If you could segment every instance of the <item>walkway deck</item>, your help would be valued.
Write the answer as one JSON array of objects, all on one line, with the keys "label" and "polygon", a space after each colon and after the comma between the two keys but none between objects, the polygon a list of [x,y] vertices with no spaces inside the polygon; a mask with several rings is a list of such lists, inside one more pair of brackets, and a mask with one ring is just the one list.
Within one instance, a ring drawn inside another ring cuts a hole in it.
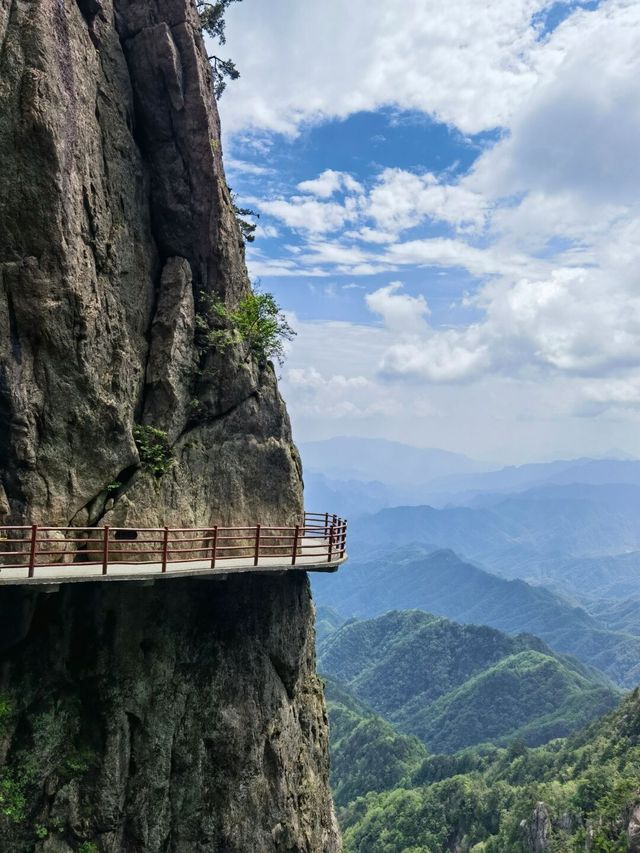
[{"label": "walkway deck", "polygon": [[0,585],[26,585],[55,586],[72,582],[125,581],[151,582],[157,579],[199,576],[225,576],[238,573],[279,573],[289,571],[334,572],[346,559],[346,521],[326,513],[305,513],[304,523],[294,527],[256,526],[239,528],[222,527],[200,528],[66,528],[38,526],[0,527]]}]

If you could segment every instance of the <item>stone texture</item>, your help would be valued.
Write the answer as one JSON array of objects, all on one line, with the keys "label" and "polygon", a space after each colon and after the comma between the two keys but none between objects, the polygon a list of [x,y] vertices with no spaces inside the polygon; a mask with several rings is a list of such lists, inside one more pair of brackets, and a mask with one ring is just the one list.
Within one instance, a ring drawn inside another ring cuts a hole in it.
[{"label": "stone texture", "polygon": [[[217,109],[195,8],[186,0],[0,0],[0,524],[42,522],[58,525],[138,525],[287,524],[299,521],[303,505],[300,463],[272,366],[254,364],[235,349],[222,353],[196,345],[196,319],[209,294],[233,307],[249,290],[243,248],[223,170]],[[48,595],[3,587],[0,591],[0,713],[0,781],[24,799],[22,818],[0,814],[0,850],[64,853],[94,841],[99,851],[332,851],[340,849],[327,780],[327,727],[321,689],[314,672],[312,606],[305,576],[296,574],[277,578],[242,577],[219,581],[171,581],[153,587],[91,584]],[[159,478],[144,470],[133,436],[136,423],[167,431],[175,463]]]},{"label": "stone texture", "polygon": [[[302,506],[300,470],[286,411],[278,393],[272,367],[246,363],[239,353],[199,352],[194,345],[194,315],[205,294],[214,294],[232,306],[249,291],[243,249],[223,170],[218,116],[195,8],[186,0],[109,0],[100,3],[0,0],[0,413],[0,521],[64,524],[165,524],[251,523],[262,517],[284,524],[298,520]],[[157,480],[141,470],[132,432],[137,421],[168,431],[177,458],[170,477]],[[262,469],[270,482],[246,489]],[[119,478],[124,487],[115,496],[105,488]]]},{"label": "stone texture", "polygon": [[640,853],[640,804],[634,806],[630,815],[627,827],[627,837],[629,853]]},{"label": "stone texture", "polygon": [[529,822],[523,821],[522,827],[524,838],[525,849],[534,853],[545,853],[549,848],[549,840],[552,828],[549,810],[544,802],[538,802],[534,809],[532,817]]},{"label": "stone texture", "polygon": [[[103,853],[174,851],[181,853],[269,851],[335,851],[340,849],[327,793],[327,726],[321,685],[314,671],[313,614],[304,573],[278,580],[255,577],[248,579],[163,581],[132,593],[126,584],[72,585],[48,597],[15,590],[0,599],[0,651],[3,660],[1,693],[11,710],[0,721],[0,755],[18,781],[28,765],[28,783],[18,783],[27,798],[24,819],[14,822],[0,819],[0,850],[70,853],[90,841]],[[35,839],[35,826],[47,827],[47,838]]]}]

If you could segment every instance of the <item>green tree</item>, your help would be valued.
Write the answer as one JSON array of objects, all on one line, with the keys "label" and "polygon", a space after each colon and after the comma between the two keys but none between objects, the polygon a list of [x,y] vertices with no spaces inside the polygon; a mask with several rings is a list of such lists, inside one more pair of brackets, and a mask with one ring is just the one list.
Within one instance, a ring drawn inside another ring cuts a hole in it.
[{"label": "green tree", "polygon": [[[213,2],[202,1],[197,3],[202,30],[223,46],[226,42],[225,23],[224,15],[229,5],[234,2],[241,2],[241,0],[217,0]],[[209,59],[212,64],[215,98],[219,99],[226,88],[227,80],[233,80],[238,79],[240,75],[232,59],[224,59],[212,54]]]},{"label": "green tree", "polygon": [[261,215],[251,208],[239,207],[236,202],[238,196],[228,186],[232,202],[233,209],[242,237],[245,242],[253,242],[255,239],[256,223],[249,222],[245,217],[250,216],[257,218]]},{"label": "green tree", "polygon": [[293,339],[296,333],[289,324],[274,297],[271,293],[253,290],[243,298],[235,309],[228,309],[221,300],[209,294],[201,292],[202,311],[198,314],[196,321],[203,348],[214,347],[222,351],[233,345],[245,346],[248,358],[252,357],[261,365],[270,360],[277,360],[279,364],[283,363],[285,355],[285,342]]}]

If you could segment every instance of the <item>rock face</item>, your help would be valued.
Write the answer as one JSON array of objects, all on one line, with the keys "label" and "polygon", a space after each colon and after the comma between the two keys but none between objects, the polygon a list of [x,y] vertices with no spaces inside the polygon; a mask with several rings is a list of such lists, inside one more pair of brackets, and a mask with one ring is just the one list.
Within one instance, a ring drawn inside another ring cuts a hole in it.
[{"label": "rock face", "polygon": [[530,822],[524,821],[522,825],[525,849],[534,853],[545,853],[549,848],[549,838],[551,831],[551,820],[548,808],[544,802],[538,802],[533,812],[532,818]]},{"label": "rock face", "polygon": [[627,836],[629,853],[640,853],[640,805],[635,805],[631,811],[627,828]]},{"label": "rock face", "polygon": [[[232,308],[249,290],[243,248],[222,166],[219,124],[197,13],[188,0],[0,0],[0,524],[199,526],[214,524],[293,524],[303,510],[300,465],[272,366],[250,361],[239,347],[221,353],[198,340],[199,321],[212,295]],[[118,584],[72,586],[52,595],[0,588],[0,850],[97,853],[128,851],[338,851],[328,785],[326,716],[314,660],[312,607],[305,576],[169,581],[150,588]],[[172,463],[161,477],[146,469],[134,439],[136,424],[164,431],[171,447]]]},{"label": "rock face", "polygon": [[17,590],[0,598],[0,650],[3,656],[3,681],[21,688],[0,701],[0,756],[6,764],[0,794],[0,849],[10,851],[177,851],[191,853],[198,851],[338,851],[339,847],[327,790],[327,728],[322,690],[314,671],[313,616],[305,575],[297,574],[293,579],[231,578],[226,581],[180,580],[151,587],[139,587],[133,596],[124,584],[70,584],[56,595],[40,596]]},{"label": "rock face", "polygon": [[[272,368],[249,363],[239,351],[221,353],[196,347],[193,328],[205,294],[214,294],[232,307],[249,290],[242,245],[222,167],[218,117],[195,7],[187,0],[87,0],[64,2],[0,0],[0,441],[0,521],[85,525],[207,525],[211,523],[294,522],[301,510],[299,461]],[[137,422],[168,432],[176,464],[160,480],[142,470],[132,431]]]}]

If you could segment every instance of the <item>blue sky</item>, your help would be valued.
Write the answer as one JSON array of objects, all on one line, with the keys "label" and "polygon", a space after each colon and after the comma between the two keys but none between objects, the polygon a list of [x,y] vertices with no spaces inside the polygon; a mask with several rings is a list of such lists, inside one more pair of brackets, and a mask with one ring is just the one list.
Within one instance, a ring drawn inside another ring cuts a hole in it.
[{"label": "blue sky", "polygon": [[243,77],[229,86],[221,102],[227,175],[240,203],[260,211],[258,237],[247,253],[250,274],[275,294],[299,331],[282,372],[282,385],[298,441],[344,434],[386,437],[504,462],[603,452],[612,446],[640,455],[640,317],[639,102],[636,82],[640,69],[640,4],[628,1],[546,3],[540,0],[451,1],[321,0],[243,0],[229,8],[225,52],[234,57]]}]

